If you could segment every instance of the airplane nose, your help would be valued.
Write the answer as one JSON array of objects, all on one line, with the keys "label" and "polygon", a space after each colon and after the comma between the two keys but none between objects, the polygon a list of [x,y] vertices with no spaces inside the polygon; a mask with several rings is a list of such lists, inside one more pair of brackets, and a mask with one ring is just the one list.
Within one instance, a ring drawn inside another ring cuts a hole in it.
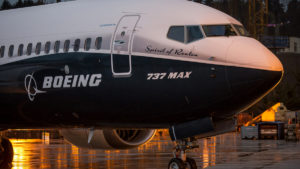
[{"label": "airplane nose", "polygon": [[282,78],[283,74],[283,67],[279,59],[270,51],[259,42],[255,39],[244,37],[239,37],[234,40],[228,50],[227,55],[227,63],[230,65],[227,67],[228,79],[232,93],[235,98],[235,104],[241,104],[241,108],[242,106],[246,107],[260,100],[264,96],[277,86]]},{"label": "airplane nose", "polygon": [[243,67],[246,67],[259,69],[273,71],[283,71],[283,67],[279,59],[268,49],[258,41],[254,39],[246,37],[236,37],[229,48],[227,54],[227,61],[228,63]]}]

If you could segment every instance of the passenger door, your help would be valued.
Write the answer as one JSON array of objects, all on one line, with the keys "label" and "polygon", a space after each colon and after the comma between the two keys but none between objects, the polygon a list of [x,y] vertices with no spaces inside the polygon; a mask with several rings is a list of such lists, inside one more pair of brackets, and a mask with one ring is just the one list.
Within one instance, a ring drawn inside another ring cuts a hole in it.
[{"label": "passenger door", "polygon": [[111,44],[111,62],[112,72],[114,77],[127,77],[131,76],[132,71],[131,56],[132,48],[132,44],[136,26],[141,16],[137,15],[124,15],[119,21],[116,27]]}]

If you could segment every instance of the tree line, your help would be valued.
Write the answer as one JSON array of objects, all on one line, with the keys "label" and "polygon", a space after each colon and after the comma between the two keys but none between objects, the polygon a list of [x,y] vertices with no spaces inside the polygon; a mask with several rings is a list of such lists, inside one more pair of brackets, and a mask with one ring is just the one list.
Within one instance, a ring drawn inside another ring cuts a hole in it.
[{"label": "tree line", "polygon": [[[0,10],[4,10],[20,8],[27,7],[42,5],[48,4],[47,3],[43,1],[45,0],[38,0],[35,2],[32,0],[19,0],[14,4],[13,4],[8,0],[4,0],[1,6]],[[61,2],[61,0],[57,0],[55,1],[56,3]]]},{"label": "tree line", "polygon": [[43,0],[39,0],[36,2],[35,2],[32,0],[27,0],[21,1],[23,0],[18,0],[17,3],[13,4],[11,4],[8,0],[4,0],[1,7],[1,10],[5,10],[19,8],[34,6],[40,5],[44,5],[45,3],[44,4]]}]

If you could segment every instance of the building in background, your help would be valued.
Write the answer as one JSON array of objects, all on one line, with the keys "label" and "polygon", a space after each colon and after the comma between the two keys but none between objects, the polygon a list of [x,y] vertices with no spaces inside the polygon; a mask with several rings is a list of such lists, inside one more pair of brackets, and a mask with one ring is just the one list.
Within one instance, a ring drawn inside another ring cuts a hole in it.
[{"label": "building in background", "polygon": [[279,52],[288,53],[295,53],[300,54],[300,38],[296,37],[289,37],[289,46],[281,49],[280,48]]}]

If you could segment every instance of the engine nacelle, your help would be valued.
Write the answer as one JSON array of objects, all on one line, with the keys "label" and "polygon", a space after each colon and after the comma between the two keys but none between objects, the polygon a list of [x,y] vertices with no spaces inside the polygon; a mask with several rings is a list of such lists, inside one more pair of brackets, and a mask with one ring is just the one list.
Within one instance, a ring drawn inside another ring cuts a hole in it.
[{"label": "engine nacelle", "polygon": [[135,130],[113,129],[106,129],[102,130],[98,129],[95,129],[94,132],[93,136],[89,143],[88,144],[88,139],[90,131],[90,129],[82,128],[77,128],[73,129],[64,129],[60,130],[61,135],[69,142],[76,146],[81,148],[98,149],[128,149],[137,147],[144,144],[152,139],[154,135],[156,130]]}]

